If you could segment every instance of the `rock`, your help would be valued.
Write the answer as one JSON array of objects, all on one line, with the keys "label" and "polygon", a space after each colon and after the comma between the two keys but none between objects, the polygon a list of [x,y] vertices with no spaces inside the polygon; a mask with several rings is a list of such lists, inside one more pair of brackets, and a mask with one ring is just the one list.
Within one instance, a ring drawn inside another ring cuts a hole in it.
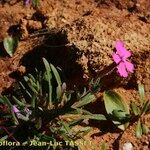
[{"label": "rock", "polygon": [[133,147],[132,143],[128,142],[123,145],[123,150],[132,150],[133,148]]}]

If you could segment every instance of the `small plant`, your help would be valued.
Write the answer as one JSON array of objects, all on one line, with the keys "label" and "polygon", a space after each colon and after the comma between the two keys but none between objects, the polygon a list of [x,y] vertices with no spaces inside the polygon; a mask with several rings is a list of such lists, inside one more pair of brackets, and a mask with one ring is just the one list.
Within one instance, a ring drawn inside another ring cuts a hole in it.
[{"label": "small plant", "polygon": [[[29,146],[32,142],[35,143],[45,142],[49,144],[45,145],[47,149],[54,149],[59,148],[60,150],[66,148],[66,141],[70,142],[80,140],[78,139],[83,139],[84,135],[88,133],[91,129],[89,126],[76,130],[76,125],[87,122],[89,119],[100,120],[107,120],[105,116],[101,114],[93,114],[85,109],[85,106],[93,102],[97,99],[96,94],[97,91],[100,91],[101,87],[101,79],[105,76],[110,74],[116,67],[121,77],[127,77],[129,73],[133,73],[134,69],[134,65],[127,60],[131,56],[131,52],[126,49],[122,41],[116,41],[116,51],[113,55],[113,59],[116,65],[108,72],[102,76],[92,80],[89,84],[89,88],[84,88],[84,91],[81,92],[76,89],[71,90],[67,89],[67,86],[65,82],[62,82],[60,74],[61,70],[59,68],[55,68],[52,64],[49,64],[47,60],[43,57],[44,69],[45,70],[41,71],[35,70],[34,74],[28,74],[22,78],[24,79],[14,84],[18,89],[13,91],[13,92],[3,96],[0,99],[0,107],[7,108],[2,111],[1,120],[3,124],[0,128],[1,135],[0,141],[8,140],[13,141],[11,140],[21,143],[21,146]],[[136,119],[138,122],[136,128],[136,135],[139,139],[143,134],[148,134],[148,129],[146,125],[142,122],[142,116],[150,112],[150,105],[149,101],[145,101],[145,94],[143,85],[138,86],[140,97],[140,106],[137,106],[133,101],[129,107],[120,95],[114,91],[110,90],[104,92],[103,96],[105,108],[108,116],[112,121],[119,129],[124,130],[127,128],[131,121]],[[4,45],[7,50],[11,49],[10,56],[14,55],[13,54],[14,43],[13,39],[4,39]],[[106,142],[101,145],[102,150],[106,150]],[[78,146],[75,144],[71,144],[68,148],[72,147],[78,149]],[[52,146],[49,142],[53,142]],[[94,148],[97,149],[96,145]]]},{"label": "small plant", "polygon": [[[84,106],[96,100],[96,96],[89,90],[85,90],[82,94],[77,91],[73,91],[67,90],[66,83],[62,83],[58,70],[44,58],[43,59],[45,68],[43,72],[35,71],[35,75],[29,74],[26,76],[24,76],[24,80],[16,83],[18,87],[18,91],[14,91],[13,94],[9,94],[4,96],[0,98],[0,103],[8,107],[7,113],[0,117],[5,119],[9,117],[9,124],[3,126],[12,133],[10,135],[3,130],[1,135],[3,135],[0,140],[15,140],[24,145],[30,145],[31,141],[40,142],[51,142],[55,143],[59,141],[62,144],[58,145],[52,145],[54,150],[57,146],[61,149],[64,145],[65,141],[75,141],[81,138],[90,131],[91,128],[89,127],[82,128],[77,131],[73,128],[77,125],[81,123],[85,120],[93,119],[98,120],[106,120],[105,116],[100,114],[94,114],[84,109]],[[45,145],[48,147],[51,145]]]},{"label": "small plant", "polygon": [[139,108],[134,102],[131,102],[131,112],[129,112],[129,107],[122,98],[122,97],[115,92],[113,91],[108,91],[104,93],[104,102],[106,110],[109,116],[113,122],[113,123],[117,125],[119,129],[125,130],[129,124],[129,123],[135,119],[138,121],[136,128],[136,135],[139,139],[142,135],[143,134],[148,134],[149,130],[147,126],[142,122],[142,116],[146,114],[150,113],[150,102],[145,100],[144,96],[145,98],[144,86],[140,84],[139,84],[138,88],[140,97],[140,104]]},{"label": "small plant", "polygon": [[129,108],[127,104],[125,102],[120,95],[113,91],[108,91],[104,92],[104,97],[103,95],[105,107],[108,115],[115,125],[117,125],[117,127],[123,130],[125,130],[127,128],[130,117]]}]

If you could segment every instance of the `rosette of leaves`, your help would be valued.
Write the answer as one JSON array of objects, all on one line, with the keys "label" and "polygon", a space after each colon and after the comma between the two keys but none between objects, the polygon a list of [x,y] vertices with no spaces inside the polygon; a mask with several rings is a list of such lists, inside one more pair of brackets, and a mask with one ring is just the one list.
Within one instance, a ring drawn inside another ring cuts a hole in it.
[{"label": "rosette of leaves", "polygon": [[145,101],[145,92],[144,87],[142,84],[138,84],[138,89],[140,97],[140,106],[133,102],[131,102],[130,109],[131,107],[131,112],[129,111],[129,107],[123,99],[119,94],[113,91],[108,91],[104,92],[104,102],[107,114],[114,124],[118,126],[117,127],[123,130],[124,130],[128,127],[129,123],[133,121],[133,120],[137,120],[136,131],[136,135],[139,139],[142,135],[143,134],[148,134],[149,132],[149,130],[145,123],[142,120],[142,116],[150,113],[150,103],[149,101]]},{"label": "rosette of leaves", "polygon": [[[49,64],[47,60],[43,58],[44,67],[44,71],[40,71],[36,70],[34,75],[30,74],[24,77],[24,79],[17,84],[18,87],[16,91],[13,92],[13,94],[9,94],[0,98],[0,102],[9,106],[9,108],[12,118],[12,124],[14,128],[14,135],[17,140],[23,142],[24,145],[28,145],[31,140],[42,141],[66,141],[64,140],[70,141],[79,139],[89,132],[91,128],[87,126],[88,127],[81,128],[77,130],[75,128],[76,125],[80,124],[86,120],[92,119],[99,120],[106,120],[105,116],[100,114],[94,114],[84,109],[85,105],[86,105],[96,100],[96,97],[92,91],[86,89],[81,93],[77,91],[68,90],[65,83],[61,81],[60,73],[60,69],[56,68],[51,64]],[[26,117],[24,113],[25,108],[28,108],[28,110],[32,111],[31,115],[28,115],[28,118],[24,119],[22,115]],[[20,110],[21,115],[17,116],[16,112],[12,111],[12,107],[15,105],[19,111]],[[76,148],[75,144],[73,147]]]}]

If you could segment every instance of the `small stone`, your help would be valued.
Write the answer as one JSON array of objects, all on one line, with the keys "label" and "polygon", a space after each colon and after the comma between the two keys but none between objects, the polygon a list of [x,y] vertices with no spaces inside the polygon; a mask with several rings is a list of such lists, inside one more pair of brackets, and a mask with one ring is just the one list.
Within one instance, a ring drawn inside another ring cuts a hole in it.
[{"label": "small stone", "polygon": [[123,146],[123,150],[132,150],[133,149],[133,145],[129,142],[127,144],[126,142]]}]

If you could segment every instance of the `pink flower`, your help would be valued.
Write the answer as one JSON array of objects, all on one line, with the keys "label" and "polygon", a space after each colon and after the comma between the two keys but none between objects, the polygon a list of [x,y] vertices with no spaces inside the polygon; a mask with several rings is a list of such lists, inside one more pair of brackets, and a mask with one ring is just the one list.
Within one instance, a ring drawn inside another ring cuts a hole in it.
[{"label": "pink flower", "polygon": [[29,117],[32,113],[33,112],[26,107],[22,110],[21,111],[16,107],[18,106],[14,105],[12,107],[12,111],[16,114],[17,118],[27,121],[29,120]]},{"label": "pink flower", "polygon": [[131,52],[127,50],[124,46],[124,43],[121,41],[117,41],[115,45],[116,50],[117,50],[115,54],[114,52],[112,56],[114,61],[117,65],[117,68],[120,75],[120,76],[125,77],[129,76],[128,75],[128,73],[133,73],[134,69],[134,65],[130,62],[127,60],[131,55]]},{"label": "pink flower", "polygon": [[12,111],[15,113],[20,113],[20,109],[19,111],[18,108],[15,106],[17,105],[13,105],[12,107]]},{"label": "pink flower", "polygon": [[25,0],[24,3],[25,1],[25,5],[27,5],[32,1],[30,0]]}]

